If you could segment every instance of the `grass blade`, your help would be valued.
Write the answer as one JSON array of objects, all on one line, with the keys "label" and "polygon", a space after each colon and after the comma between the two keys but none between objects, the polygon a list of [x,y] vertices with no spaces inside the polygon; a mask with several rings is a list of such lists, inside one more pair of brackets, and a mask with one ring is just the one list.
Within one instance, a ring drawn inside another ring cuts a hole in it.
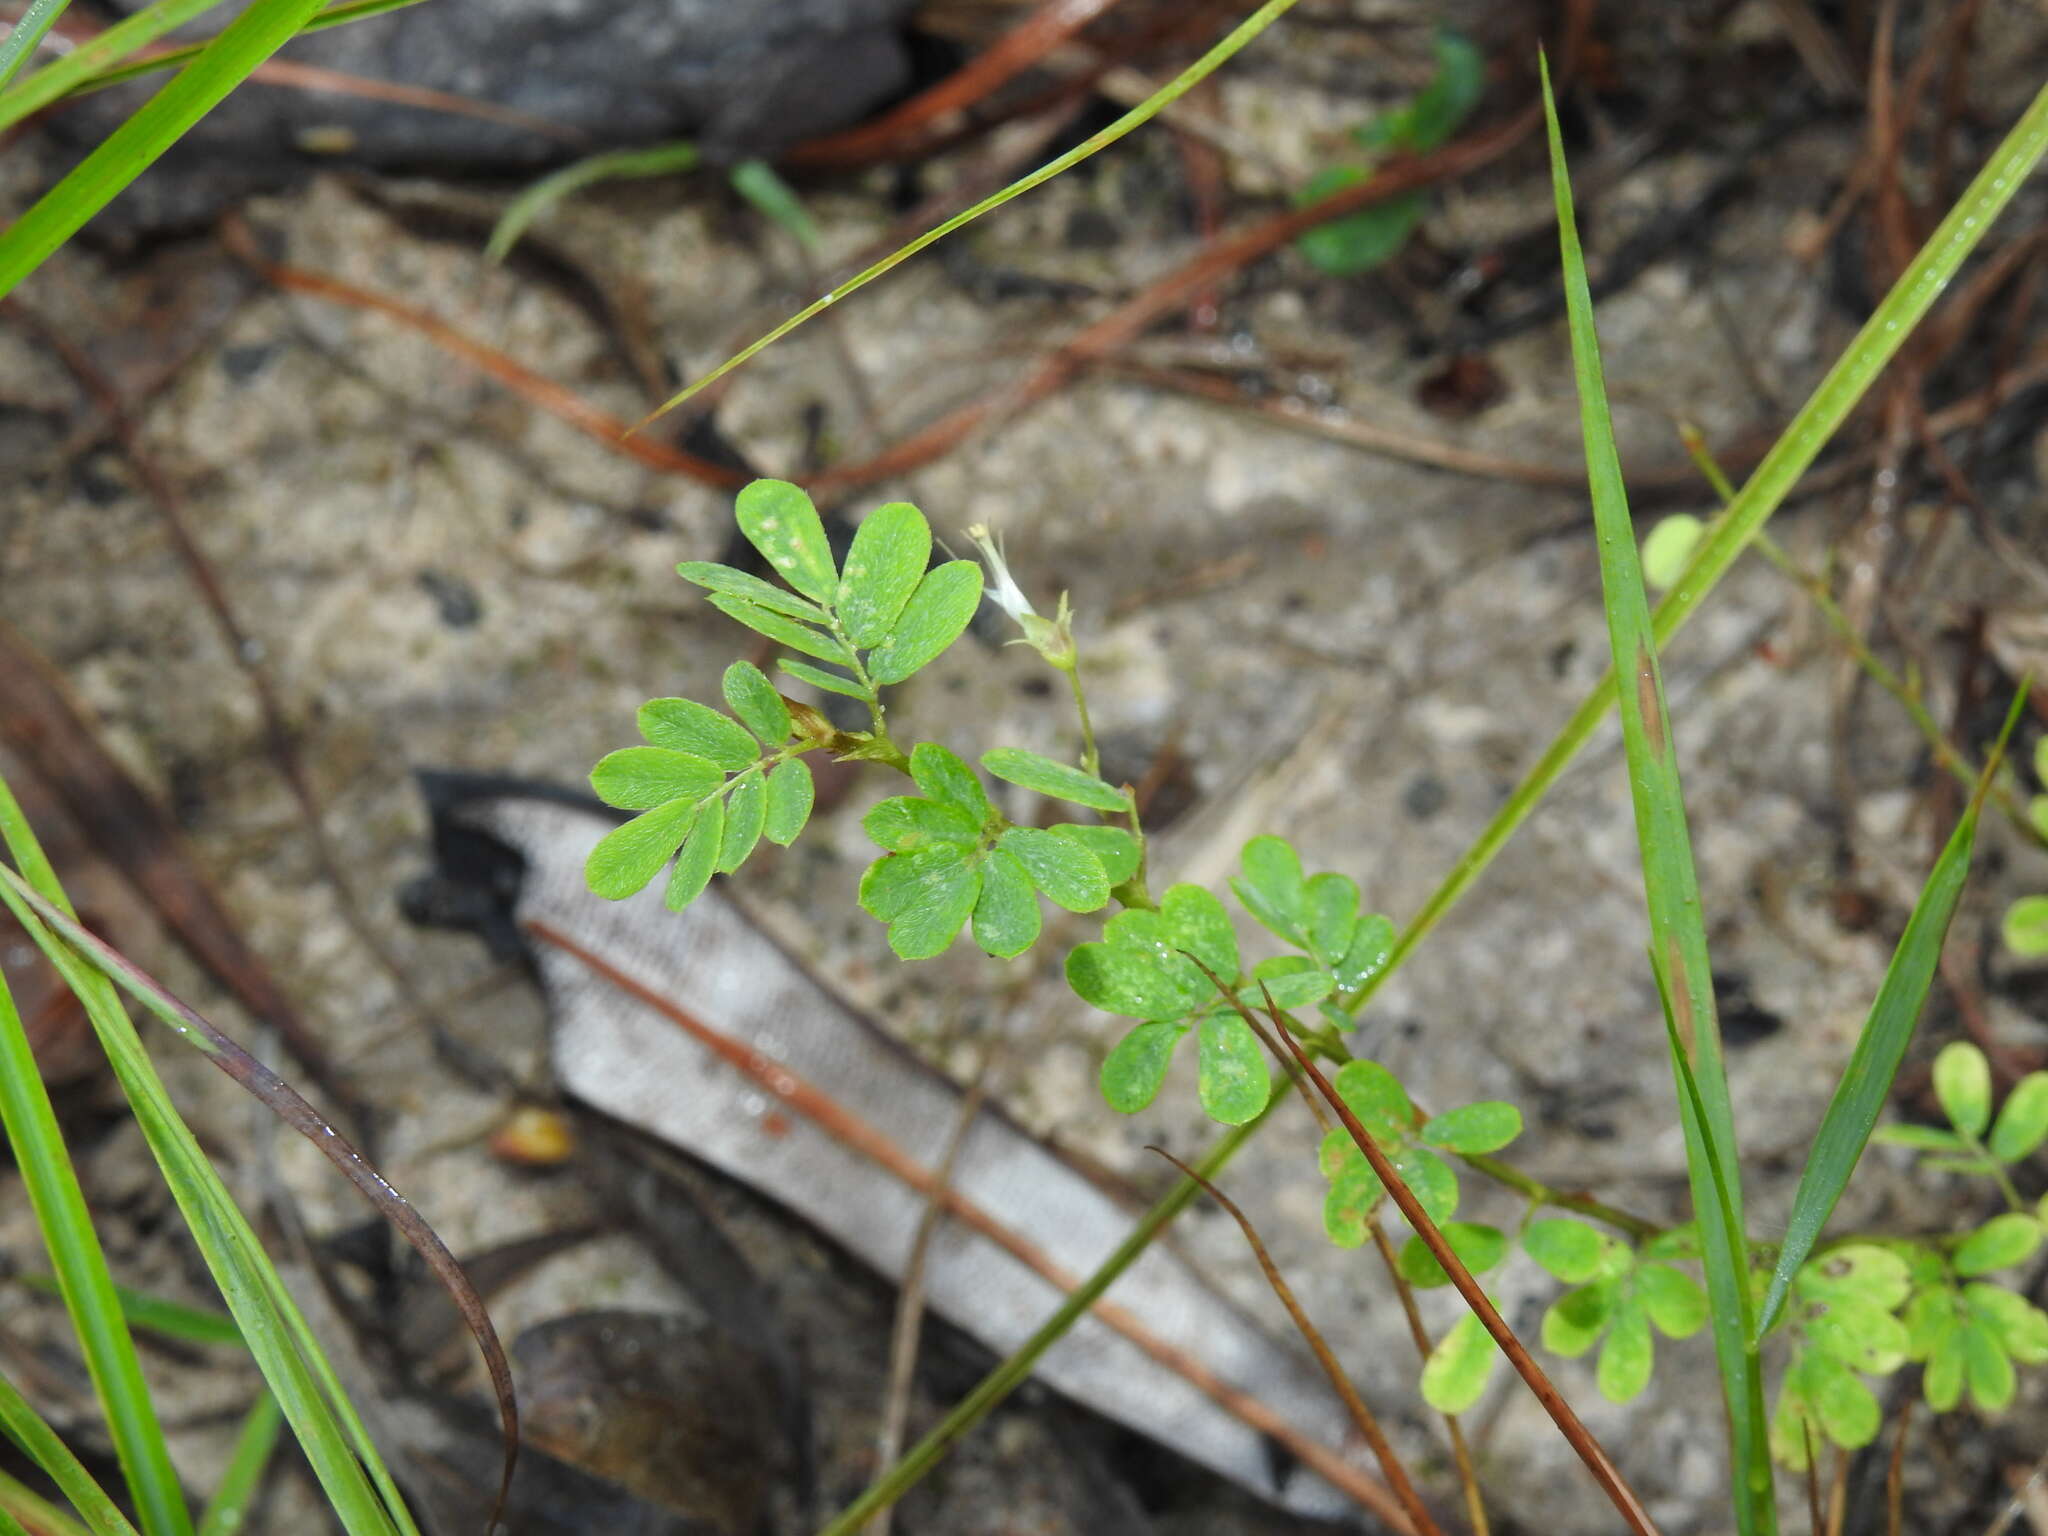
[{"label": "grass blade", "polygon": [[0,1472],[0,1536],[96,1536],[93,1532],[24,1484],[4,1472]]},{"label": "grass blade", "polygon": [[[163,49],[133,62],[101,68],[83,76],[74,76],[57,93],[55,99],[100,90],[151,74],[183,67],[206,48],[205,40],[180,47]],[[301,29],[302,36],[424,3],[424,0],[342,0],[313,16]],[[4,98],[0,98],[0,107],[5,107]]]},{"label": "grass blade", "polygon": [[1613,434],[1583,258],[1575,226],[1568,173],[1546,66],[1543,87],[1568,315],[1607,619],[1616,676],[1626,680],[1617,691],[1651,928],[1652,958],[1666,1003],[1693,1198],[1701,1219],[1702,1246],[1716,1350],[1732,1431],[1732,1469],[1738,1529],[1748,1536],[1767,1536],[1776,1529],[1766,1417],[1762,1414],[1761,1363],[1751,1347],[1749,1269],[1743,1226],[1740,1174],[1696,873],[1657,647]]},{"label": "grass blade", "polygon": [[549,209],[585,187],[611,180],[645,178],[684,173],[696,168],[701,157],[693,141],[678,141],[649,147],[608,152],[586,157],[539,179],[513,199],[493,229],[486,247],[486,260],[500,263],[534,221]]},{"label": "grass blade", "polygon": [[0,977],[0,1116],[107,1424],[108,1430],[145,1532],[189,1533],[190,1519],[110,1273],[12,995]]},{"label": "grass blade", "polygon": [[1127,113],[1074,148],[902,246],[815,301],[684,388],[635,425],[635,431],[684,402],[835,303],[965,225],[1060,174],[1144,124],[1245,47],[1292,6],[1296,0],[1266,0],[1262,5],[1192,65]]},{"label": "grass blade", "polygon": [[[244,1342],[231,1317],[210,1309],[194,1307],[116,1285],[115,1296],[129,1326],[186,1343],[204,1345],[230,1344],[240,1346]],[[23,1275],[19,1281],[28,1288],[52,1294],[60,1294],[55,1278],[47,1275]]]},{"label": "grass blade", "polygon": [[0,87],[4,87],[27,61],[42,38],[68,5],[69,0],[35,0],[13,25],[5,39],[0,41]]},{"label": "grass blade", "polygon": [[1754,1330],[1759,1341],[1776,1319],[1794,1275],[1809,1256],[1861,1156],[1883,1108],[1935,974],[1949,926],[1970,871],[1973,843],[1980,811],[2028,692],[2024,684],[2015,696],[1998,743],[1981,774],[1972,799],[1930,873],[1893,956],[1864,1027],[1815,1137],[1798,1189],[1768,1293]]},{"label": "grass blade", "polygon": [[11,290],[131,182],[321,9],[322,0],[254,0],[201,54],[0,235],[0,296]]},{"label": "grass blade", "polygon": [[[298,1315],[254,1235],[170,1101],[109,980],[53,934],[42,913],[69,914],[71,906],[4,781],[0,781],[0,832],[23,875],[0,865],[0,902],[5,904],[80,999],[185,1221],[266,1380],[282,1405],[334,1511],[351,1536],[386,1536],[413,1529],[401,1510],[396,1518],[372,1490],[357,1455],[329,1409],[290,1324]],[[177,1510],[183,1532],[192,1529],[181,1502]],[[108,1302],[118,1324],[118,1303]]]},{"label": "grass blade", "polygon": [[[1710,524],[1678,579],[1652,615],[1656,641],[1662,646],[1682,627],[1797,483],[1887,364],[1920,324],[1940,294],[2048,150],[2048,87],[2043,87],[1720,517]],[[1615,700],[1612,673],[1589,693],[1517,787],[1401,933],[1385,967],[1346,1002],[1355,1009],[1399,969],[1490,864],[1586,744]]]},{"label": "grass blade", "polygon": [[0,127],[6,127],[56,102],[92,77],[152,44],[155,40],[218,5],[222,0],[160,0],[105,30],[0,93]]},{"label": "grass blade", "polygon": [[0,1428],[48,1476],[97,1536],[135,1536],[135,1529],[78,1459],[5,1376],[0,1376]]},{"label": "grass blade", "polygon": [[202,1515],[197,1536],[236,1536],[243,1527],[252,1501],[276,1447],[283,1421],[282,1413],[274,1394],[264,1390],[246,1415],[228,1466],[215,1492]]}]

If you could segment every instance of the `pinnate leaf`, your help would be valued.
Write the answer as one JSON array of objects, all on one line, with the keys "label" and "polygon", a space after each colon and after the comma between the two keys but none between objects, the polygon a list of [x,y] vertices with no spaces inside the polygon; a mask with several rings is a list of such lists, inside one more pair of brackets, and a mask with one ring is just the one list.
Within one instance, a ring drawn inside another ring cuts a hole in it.
[{"label": "pinnate leaf", "polygon": [[740,491],[734,512],[739,528],[777,574],[794,589],[821,604],[830,604],[835,598],[838,582],[823,524],[809,496],[800,488],[783,480],[756,480]]},{"label": "pinnate leaf", "polygon": [[1319,873],[1306,881],[1306,929],[1310,951],[1326,965],[1333,966],[1340,962],[1350,947],[1357,926],[1360,895],[1357,884],[1347,876],[1335,873]]},{"label": "pinnate leaf", "polygon": [[[2002,920],[2001,932],[2006,946],[2022,959],[2036,959],[2048,954],[2048,896],[2035,894],[2019,898],[2007,910]],[[2044,819],[2034,809],[2041,806],[2045,797],[2036,797],[2029,807],[2037,829]]]},{"label": "pinnate leaf", "polygon": [[961,635],[979,603],[982,589],[979,565],[962,559],[941,565],[925,573],[885,639],[868,656],[868,674],[879,684],[893,684],[905,680],[944,652]]},{"label": "pinnate leaf", "polygon": [[1589,1350],[1606,1327],[1617,1297],[1617,1288],[1612,1281],[1582,1286],[1563,1295],[1545,1312],[1540,1335],[1545,1348],[1565,1358],[1575,1358]]},{"label": "pinnate leaf", "polygon": [[1396,931],[1390,919],[1380,914],[1368,914],[1355,925],[1351,943],[1344,956],[1333,968],[1337,986],[1343,993],[1353,993],[1384,969],[1391,957],[1396,938]]},{"label": "pinnate leaf", "polygon": [[1439,1226],[1451,1219],[1457,1209],[1460,1193],[1456,1175],[1446,1163],[1432,1152],[1418,1146],[1404,1144],[1387,1149],[1387,1157],[1397,1175],[1409,1189],[1430,1219]]},{"label": "pinnate leaf", "polygon": [[[1084,1000],[1106,1011],[1140,1019],[1180,1019],[1198,1007],[1208,986],[1195,968],[1172,950],[1117,941],[1113,938],[1079,945],[1069,955],[1064,969],[1071,988]],[[1157,914],[1122,913],[1108,925],[1113,928],[1125,918]]]},{"label": "pinnate leaf", "polygon": [[1113,814],[1129,811],[1129,798],[1121,791],[1078,768],[1022,749],[996,748],[982,754],[981,765],[997,778],[1057,799]]},{"label": "pinnate leaf", "polygon": [[1329,996],[1333,985],[1330,976],[1305,955],[1268,957],[1254,965],[1251,981],[1239,993],[1240,1000],[1248,1007],[1264,1011],[1268,1005],[1285,1011],[1308,1007]]}]

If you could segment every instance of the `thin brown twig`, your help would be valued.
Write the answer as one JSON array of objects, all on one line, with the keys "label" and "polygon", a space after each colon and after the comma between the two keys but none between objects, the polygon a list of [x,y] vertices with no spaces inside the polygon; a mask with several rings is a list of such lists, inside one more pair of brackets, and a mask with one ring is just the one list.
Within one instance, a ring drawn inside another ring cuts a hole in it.
[{"label": "thin brown twig", "polygon": [[[1415,1299],[1413,1288],[1400,1272],[1397,1254],[1378,1217],[1368,1218],[1367,1228],[1401,1304],[1411,1337],[1420,1359],[1426,1364],[1432,1354],[1434,1345]],[[1468,1518],[1475,1536],[1489,1536],[1490,1526],[1470,1450],[1457,1415],[1444,1412],[1443,1417],[1452,1445],[1454,1462],[1459,1476]]]},{"label": "thin brown twig", "polygon": [[1827,1510],[1826,1536],[1841,1536],[1846,1514],[1848,1473],[1850,1466],[1850,1457],[1845,1449],[1836,1446]]},{"label": "thin brown twig", "polygon": [[[1903,1396],[1893,1445],[1888,1464],[1886,1482],[1887,1518],[1886,1536],[1902,1536],[1903,1486],[1905,1455],[1916,1392],[1908,1391]],[[1986,1536],[2002,1536],[2002,1532],[1994,1531]]]},{"label": "thin brown twig", "polygon": [[1817,1461],[1810,1417],[1802,1415],[1800,1423],[1806,1461],[1805,1482],[1808,1506],[1810,1536],[1823,1536],[1823,1512],[1819,1487]]},{"label": "thin brown twig", "polygon": [[1200,1186],[1237,1222],[1269,1283],[1345,1405],[1353,1423],[1368,1444],[1394,1492],[1420,1536],[1444,1536],[1421,1499],[1398,1456],[1315,1325],[1300,1304],[1246,1214],[1212,1182],[1171,1153],[1153,1144],[1146,1149],[1159,1154]]},{"label": "thin brown twig", "polygon": [[1435,1223],[1361,1122],[1300,1045],[1283,1033],[1283,1041],[1348,1132],[1403,1215],[1451,1279],[1461,1296],[1501,1349],[1627,1523],[1640,1536],[1656,1536],[1657,1526],[1613,1462],[1519,1339],[1463,1263]]}]

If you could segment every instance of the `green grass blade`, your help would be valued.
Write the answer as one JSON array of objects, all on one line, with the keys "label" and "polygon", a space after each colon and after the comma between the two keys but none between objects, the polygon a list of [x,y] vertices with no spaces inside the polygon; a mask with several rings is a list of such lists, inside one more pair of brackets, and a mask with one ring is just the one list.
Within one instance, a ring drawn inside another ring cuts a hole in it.
[{"label": "green grass blade", "polygon": [[1186,70],[1121,117],[1079,145],[902,246],[786,320],[671,397],[641,422],[640,426],[677,407],[819,313],[975,219],[1059,175],[1144,124],[1244,48],[1294,4],[1295,0],[1268,0]]},{"label": "green grass blade", "polygon": [[[308,1361],[318,1346],[300,1352],[310,1335],[251,1230],[170,1101],[110,980],[55,935],[18,890],[11,872],[0,866],[0,898],[82,1001],[122,1089],[211,1274],[270,1388],[275,1393],[335,1513],[351,1536],[388,1536],[401,1529],[366,1477],[350,1437],[337,1421]],[[0,831],[27,885],[63,913],[72,909],[5,782],[0,779]],[[117,1323],[119,1305],[109,1300]]]},{"label": "green grass blade", "polygon": [[135,1536],[135,1529],[77,1458],[6,1377],[0,1374],[0,1429],[48,1476],[96,1536]]},{"label": "green grass blade", "polygon": [[[130,1326],[181,1342],[200,1345],[243,1344],[240,1332],[230,1317],[213,1310],[187,1305],[118,1285],[114,1289],[121,1311]],[[54,1276],[29,1274],[18,1277],[25,1287],[52,1294],[61,1294]]]},{"label": "green grass blade", "polygon": [[264,1390],[246,1416],[229,1463],[216,1490],[202,1515],[197,1536],[237,1536],[245,1523],[252,1501],[277,1445],[283,1421],[282,1412],[274,1395]]},{"label": "green grass blade", "polygon": [[[1201,1184],[1185,1174],[1170,1192],[1154,1205],[1098,1270],[1074,1290],[1038,1330],[979,1383],[935,1427],[817,1534],[821,1536],[856,1536],[874,1515],[894,1504],[932,1468],[953,1446],[1030,1376],[1043,1353],[1066,1334],[1179,1213],[1201,1194]],[[1198,1174],[1212,1180],[1285,1097],[1276,1094],[1265,1112],[1222,1137],[1195,1167]]]},{"label": "green grass blade", "polygon": [[601,153],[579,160],[538,180],[512,200],[495,226],[486,247],[486,260],[500,263],[538,216],[585,187],[611,180],[645,178],[686,173],[698,166],[701,157],[693,141],[678,141],[650,147]]},{"label": "green grass blade", "polygon": [[1755,1334],[1759,1341],[1775,1321],[1794,1276],[1810,1255],[1881,1114],[1935,975],[1946,935],[1970,871],[1974,837],[1982,804],[2029,690],[2023,685],[2013,701],[1998,745],[1989,758],[1972,799],[1928,877],[1893,956],[1865,1024],[1812,1145]]},{"label": "green grass blade", "polygon": [[99,33],[0,93],[0,127],[8,126],[54,103],[95,75],[155,42],[158,38],[217,6],[222,0],[159,0],[154,4]]},{"label": "green grass blade", "polygon": [[5,39],[0,41],[0,88],[5,86],[33,54],[40,41],[68,5],[69,0],[35,0],[13,25]]},{"label": "green grass blade", "polygon": [[[1906,340],[2048,150],[2048,88],[2043,88],[1992,155],[1721,516],[1709,526],[1680,576],[1653,614],[1656,641],[1662,646],[1683,626],[1790,491]],[[1612,673],[1581,702],[1563,728],[1399,936],[1386,966],[1346,1002],[1355,1009],[1394,974],[1490,864],[1584,746],[1615,700]]]},{"label": "green grass blade", "polygon": [[201,54],[0,235],[0,295],[6,294],[153,163],[164,151],[302,27],[321,7],[321,0],[254,0]]},{"label": "green grass blade", "polygon": [[730,172],[730,184],[758,211],[782,227],[808,254],[817,255],[822,243],[818,229],[796,192],[764,160],[752,159],[736,164]]},{"label": "green grass blade", "polygon": [[[58,93],[58,99],[110,87],[152,74],[182,67],[205,49],[206,41],[200,41],[184,46],[165,50],[140,60],[98,69],[65,85]],[[301,30],[301,36],[407,8],[425,0],[344,0],[329,6],[309,20]]]},{"label": "green grass blade", "polygon": [[1544,98],[1572,350],[1615,675],[1627,679],[1618,696],[1651,931],[1651,954],[1665,998],[1695,1208],[1701,1215],[1702,1244],[1716,1350],[1733,1433],[1733,1475],[1738,1529],[1748,1536],[1767,1536],[1776,1529],[1766,1420],[1761,1410],[1760,1362],[1750,1346],[1747,1242],[1743,1234],[1740,1174],[1697,879],[1662,674],[1607,401],[1589,288],[1574,219],[1568,173],[1545,65]]},{"label": "green grass blade", "polygon": [[0,1470],[0,1536],[75,1536],[96,1536],[90,1529],[12,1476]]},{"label": "green grass blade", "polygon": [[191,1531],[190,1519],[108,1267],[11,993],[0,978],[0,1116],[99,1401],[132,1498],[145,1531],[180,1536]]}]

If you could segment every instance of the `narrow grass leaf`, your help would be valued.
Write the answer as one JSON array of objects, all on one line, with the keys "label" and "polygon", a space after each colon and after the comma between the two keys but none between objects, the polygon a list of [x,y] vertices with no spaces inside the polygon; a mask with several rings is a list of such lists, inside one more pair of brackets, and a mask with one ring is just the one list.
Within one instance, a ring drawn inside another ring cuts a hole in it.
[{"label": "narrow grass leaf", "polygon": [[[0,94],[0,129],[25,119],[91,81],[94,76],[154,42],[158,38],[220,4],[222,0],[159,0],[75,46],[63,57],[52,61]],[[206,46],[202,43],[192,50],[194,56]]]},{"label": "narrow grass leaf", "polygon": [[1077,146],[894,251],[794,315],[664,402],[638,425],[642,426],[677,406],[833,304],[973,220],[1049,180],[1129,133],[1186,93],[1244,47],[1289,9],[1296,0],[1268,0],[1193,64],[1130,111]]},{"label": "narrow grass leaf", "polygon": [[146,1532],[187,1533],[191,1527],[159,1423],[106,1261],[11,992],[0,976],[0,1118],[46,1248],[138,1514]]},{"label": "narrow grass leaf", "polygon": [[734,189],[760,212],[782,227],[808,252],[816,253],[821,245],[820,233],[796,192],[764,161],[751,158],[732,167],[729,178]]},{"label": "narrow grass leaf", "polygon": [[135,1529],[74,1454],[6,1377],[0,1374],[0,1429],[46,1474],[97,1536],[135,1536]]},{"label": "narrow grass leaf", "polygon": [[[1937,970],[1944,942],[1969,873],[1981,799],[2002,754],[2003,742],[1992,755],[1978,790],[1929,874],[1891,960],[1873,1006],[1811,1146],[1756,1331],[1759,1340],[1775,1322],[1794,1277],[1809,1256],[1857,1164],[1881,1114]],[[2009,733],[2018,714],[2023,688],[2005,725]],[[2048,1100],[2044,1100],[2043,1130],[2048,1133]]]},{"label": "narrow grass leaf", "polygon": [[12,25],[6,37],[0,40],[0,88],[10,81],[31,56],[42,38],[68,5],[69,0],[34,0]]},{"label": "narrow grass leaf", "polygon": [[693,141],[678,141],[642,148],[613,151],[589,156],[539,179],[512,200],[493,229],[485,251],[487,261],[500,263],[536,219],[581,189],[607,181],[682,174],[696,168],[702,158]]},{"label": "narrow grass leaf", "polygon": [[321,8],[322,0],[254,0],[201,54],[0,235],[0,296],[9,292],[284,43]]},{"label": "narrow grass leaf", "polygon": [[4,1471],[0,1471],[0,1536],[98,1536],[93,1531]]},{"label": "narrow grass leaf", "polygon": [[[242,1335],[232,1318],[216,1310],[188,1305],[117,1285],[114,1290],[122,1313],[132,1327],[159,1334],[163,1337],[190,1344],[243,1346]],[[22,1275],[19,1282],[28,1288],[56,1295],[62,1294],[53,1275]]]},{"label": "narrow grass leaf", "polygon": [[201,1517],[197,1536],[235,1536],[243,1529],[261,1481],[274,1454],[284,1419],[274,1394],[264,1390],[245,1417],[230,1460]]},{"label": "narrow grass leaf", "polygon": [[[1570,186],[1546,65],[1543,88],[1568,318],[1613,664],[1650,921],[1652,961],[1664,992],[1675,1067],[1688,1085],[1679,1100],[1695,1207],[1724,1204],[1727,1220],[1702,1222],[1716,1350],[1733,1433],[1732,1473],[1737,1528],[1747,1536],[1767,1536],[1776,1529],[1767,1422],[1762,1406],[1760,1366],[1751,1346],[1747,1254],[1731,1104],[1723,1066],[1701,903],[1657,648],[1607,402],[1590,293],[1573,214]],[[1630,1385],[1638,1368],[1632,1348],[1615,1369],[1616,1386]],[[1647,1327],[1638,1313],[1630,1328],[1647,1342]]]}]

